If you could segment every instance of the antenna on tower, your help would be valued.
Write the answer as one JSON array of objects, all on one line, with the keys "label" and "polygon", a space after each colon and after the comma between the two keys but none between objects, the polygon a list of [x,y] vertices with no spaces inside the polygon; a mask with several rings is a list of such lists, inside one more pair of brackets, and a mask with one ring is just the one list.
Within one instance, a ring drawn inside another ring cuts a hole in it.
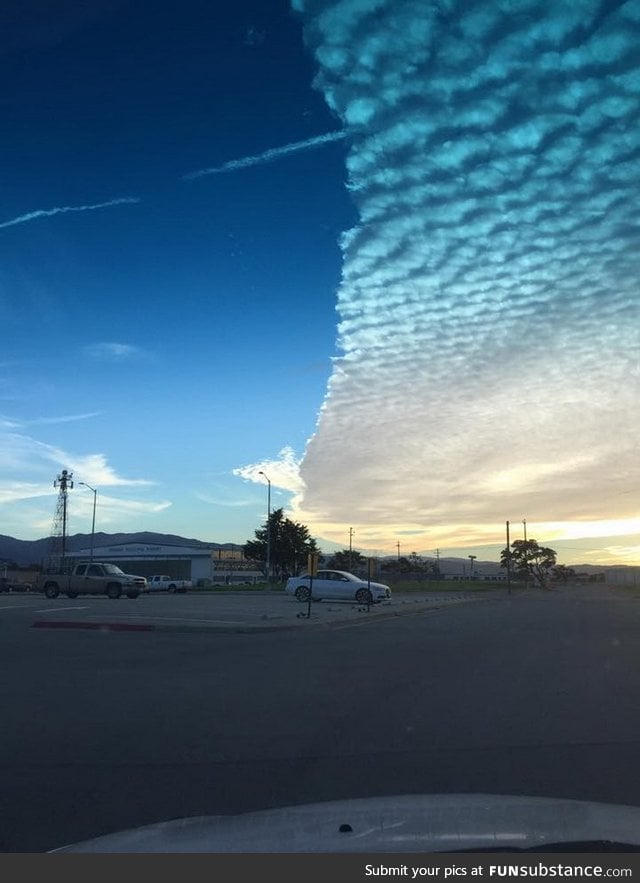
[{"label": "antenna on tower", "polygon": [[66,553],[67,521],[68,508],[67,504],[68,490],[73,488],[72,473],[64,468],[54,481],[54,488],[58,488],[59,490],[52,528],[52,543],[51,554],[52,558],[59,558],[64,560]]}]

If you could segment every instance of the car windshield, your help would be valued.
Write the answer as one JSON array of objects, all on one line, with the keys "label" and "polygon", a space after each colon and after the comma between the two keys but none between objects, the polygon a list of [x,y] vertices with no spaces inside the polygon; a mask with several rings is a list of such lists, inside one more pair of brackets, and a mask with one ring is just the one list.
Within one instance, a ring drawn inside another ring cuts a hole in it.
[{"label": "car windshield", "polygon": [[[640,387],[640,0],[162,0],[149,4],[127,0],[9,1],[0,13],[1,104],[0,297],[3,327],[0,385],[0,529],[3,805],[0,815],[0,852],[36,852],[166,820],[391,796],[558,799],[638,807],[640,533],[638,450]],[[538,830],[525,812],[484,826],[515,837]],[[76,561],[104,566],[108,580],[79,579]]]}]

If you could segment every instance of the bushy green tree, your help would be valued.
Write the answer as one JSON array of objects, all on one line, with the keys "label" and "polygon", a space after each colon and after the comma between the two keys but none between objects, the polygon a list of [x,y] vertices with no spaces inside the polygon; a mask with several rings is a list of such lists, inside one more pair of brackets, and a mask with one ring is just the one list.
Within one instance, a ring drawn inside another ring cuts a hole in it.
[{"label": "bushy green tree", "polygon": [[355,569],[360,569],[366,567],[367,559],[359,552],[355,550],[344,549],[333,554],[328,561],[326,566],[335,570],[348,571]]},{"label": "bushy green tree", "polygon": [[526,580],[530,578],[542,588],[548,588],[550,576],[556,564],[557,553],[552,548],[540,546],[534,538],[529,540],[516,540],[511,543],[511,548],[504,548],[501,553],[501,566],[506,568],[509,563],[512,575],[519,579]]},{"label": "bushy green tree", "polygon": [[244,546],[245,558],[258,562],[263,565],[266,572],[268,537],[270,538],[270,560],[271,574],[280,579],[288,575],[297,575],[301,569],[306,568],[308,554],[319,550],[315,539],[311,537],[308,528],[304,525],[293,521],[285,517],[282,508],[273,511],[268,521],[259,529],[255,531],[255,539],[247,542]]}]

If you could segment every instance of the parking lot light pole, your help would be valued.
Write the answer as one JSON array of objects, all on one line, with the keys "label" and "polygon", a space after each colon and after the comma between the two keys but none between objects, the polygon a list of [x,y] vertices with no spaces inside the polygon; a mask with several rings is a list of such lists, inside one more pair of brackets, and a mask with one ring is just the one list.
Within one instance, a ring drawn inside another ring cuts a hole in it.
[{"label": "parking lot light pole", "polygon": [[259,471],[259,474],[265,478],[268,484],[268,496],[267,519],[267,542],[266,563],[267,581],[270,582],[270,570],[271,548],[271,527],[270,523],[271,505],[271,483],[269,478],[263,471]]},{"label": "parking lot light pole", "polygon": [[354,531],[353,527],[349,527],[349,570],[351,573],[352,567],[352,542]]},{"label": "parking lot light pole", "polygon": [[93,562],[94,546],[95,526],[96,510],[97,490],[89,485],[85,482],[78,482],[79,485],[86,486],[89,490],[93,492],[94,497],[93,502],[93,506],[92,525],[91,534],[90,557],[90,562]]}]

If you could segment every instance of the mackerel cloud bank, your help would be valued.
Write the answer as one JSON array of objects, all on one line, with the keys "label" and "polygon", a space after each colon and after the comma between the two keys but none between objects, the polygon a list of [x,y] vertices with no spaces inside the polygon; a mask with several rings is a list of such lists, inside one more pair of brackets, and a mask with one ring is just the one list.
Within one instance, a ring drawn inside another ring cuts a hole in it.
[{"label": "mackerel cloud bank", "polygon": [[327,535],[343,536],[345,525],[360,525],[360,542],[389,543],[400,530],[422,532],[440,542],[494,541],[506,518],[567,522],[630,518],[637,514],[638,336],[640,127],[640,3],[554,2],[426,2],[422,0],[344,0],[340,2],[293,1],[318,69],[316,84],[349,135],[348,186],[359,212],[359,224],[342,236],[344,264],[338,299],[340,349],[315,431],[300,467],[305,489],[296,513]]}]

